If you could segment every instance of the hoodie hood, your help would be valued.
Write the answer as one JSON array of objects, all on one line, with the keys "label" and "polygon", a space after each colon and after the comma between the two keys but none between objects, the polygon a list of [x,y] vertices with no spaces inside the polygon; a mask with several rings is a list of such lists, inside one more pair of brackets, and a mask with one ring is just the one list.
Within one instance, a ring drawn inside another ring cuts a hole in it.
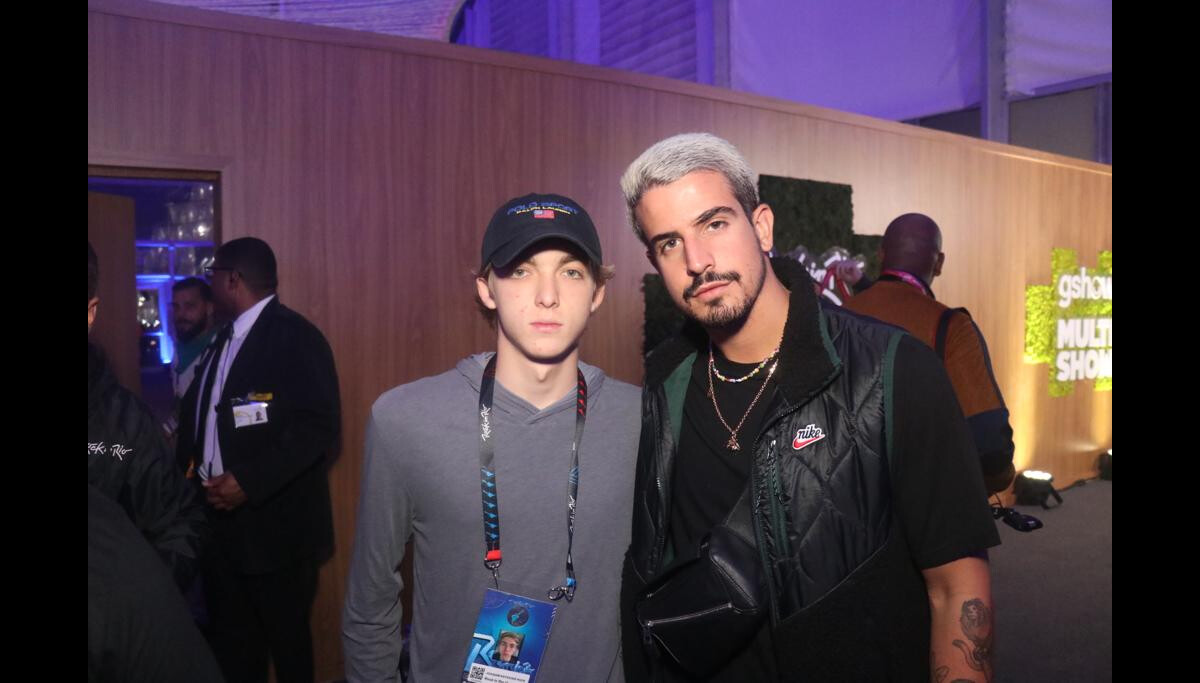
[{"label": "hoodie hood", "polygon": [[[540,410],[527,401],[508,390],[501,382],[497,381],[493,401],[493,408],[528,422],[532,423],[571,408],[575,403],[576,397],[573,391],[562,397],[554,403]],[[456,369],[475,395],[479,393],[483,371],[495,352],[485,352],[466,357],[457,363]],[[581,361],[578,365],[587,383],[589,405],[598,396],[603,386],[605,375],[602,370]]]}]

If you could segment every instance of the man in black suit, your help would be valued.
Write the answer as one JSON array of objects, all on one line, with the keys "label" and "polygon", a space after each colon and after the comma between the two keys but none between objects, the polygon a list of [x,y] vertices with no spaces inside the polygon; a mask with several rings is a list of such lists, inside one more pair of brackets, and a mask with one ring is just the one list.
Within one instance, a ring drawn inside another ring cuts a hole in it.
[{"label": "man in black suit", "polygon": [[214,537],[204,565],[205,588],[210,618],[210,642],[228,681],[266,681],[268,653],[281,683],[313,680],[310,614],[317,587],[318,567],[331,554],[334,540],[326,469],[338,442],[341,410],[333,353],[319,329],[277,301],[276,259],[269,245],[256,238],[239,238],[221,246],[209,271],[216,308],[231,322],[220,331],[184,400],[181,415],[180,456],[204,485]]}]

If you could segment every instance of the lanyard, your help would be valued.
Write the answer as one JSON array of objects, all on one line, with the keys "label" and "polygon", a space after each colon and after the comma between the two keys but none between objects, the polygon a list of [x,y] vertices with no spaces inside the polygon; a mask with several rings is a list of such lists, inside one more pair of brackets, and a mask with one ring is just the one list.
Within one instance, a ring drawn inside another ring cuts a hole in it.
[{"label": "lanyard", "polygon": [[[502,561],[500,542],[500,523],[495,471],[493,466],[494,446],[491,419],[495,379],[496,356],[492,356],[484,371],[481,382],[479,401],[480,435],[480,459],[483,527],[486,550],[484,565],[491,571],[498,588],[498,571]],[[586,417],[587,399],[587,386],[582,371],[578,370],[576,424],[574,436],[571,448],[572,464],[568,477],[567,516],[568,545],[566,559],[566,579],[564,584],[548,590],[548,596],[552,601],[565,597],[568,602],[573,601],[576,585],[572,551],[579,473],[579,447]]]},{"label": "lanyard", "polygon": [[923,293],[933,298],[932,291],[925,283],[915,276],[905,271],[892,269],[887,269],[882,272],[882,275],[893,277],[906,283],[917,289]]}]

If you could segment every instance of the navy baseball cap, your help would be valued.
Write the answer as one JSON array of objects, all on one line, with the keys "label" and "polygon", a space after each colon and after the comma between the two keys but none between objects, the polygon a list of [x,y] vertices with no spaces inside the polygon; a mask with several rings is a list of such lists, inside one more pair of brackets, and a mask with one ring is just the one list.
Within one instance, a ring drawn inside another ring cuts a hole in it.
[{"label": "navy baseball cap", "polygon": [[488,225],[483,238],[481,253],[481,265],[502,268],[509,265],[528,247],[545,239],[556,238],[565,240],[579,247],[593,264],[602,265],[600,241],[594,225],[586,211],[573,200],[564,196],[551,194],[530,194],[505,202],[494,214]]}]

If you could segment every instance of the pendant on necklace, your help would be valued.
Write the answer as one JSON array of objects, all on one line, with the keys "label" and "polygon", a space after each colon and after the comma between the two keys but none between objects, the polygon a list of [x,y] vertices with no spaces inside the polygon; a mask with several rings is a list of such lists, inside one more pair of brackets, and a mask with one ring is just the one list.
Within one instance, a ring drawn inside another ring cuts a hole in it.
[{"label": "pendant on necklace", "polygon": [[726,445],[727,448],[732,451],[736,451],[740,450],[740,446],[735,436],[731,436]]}]

